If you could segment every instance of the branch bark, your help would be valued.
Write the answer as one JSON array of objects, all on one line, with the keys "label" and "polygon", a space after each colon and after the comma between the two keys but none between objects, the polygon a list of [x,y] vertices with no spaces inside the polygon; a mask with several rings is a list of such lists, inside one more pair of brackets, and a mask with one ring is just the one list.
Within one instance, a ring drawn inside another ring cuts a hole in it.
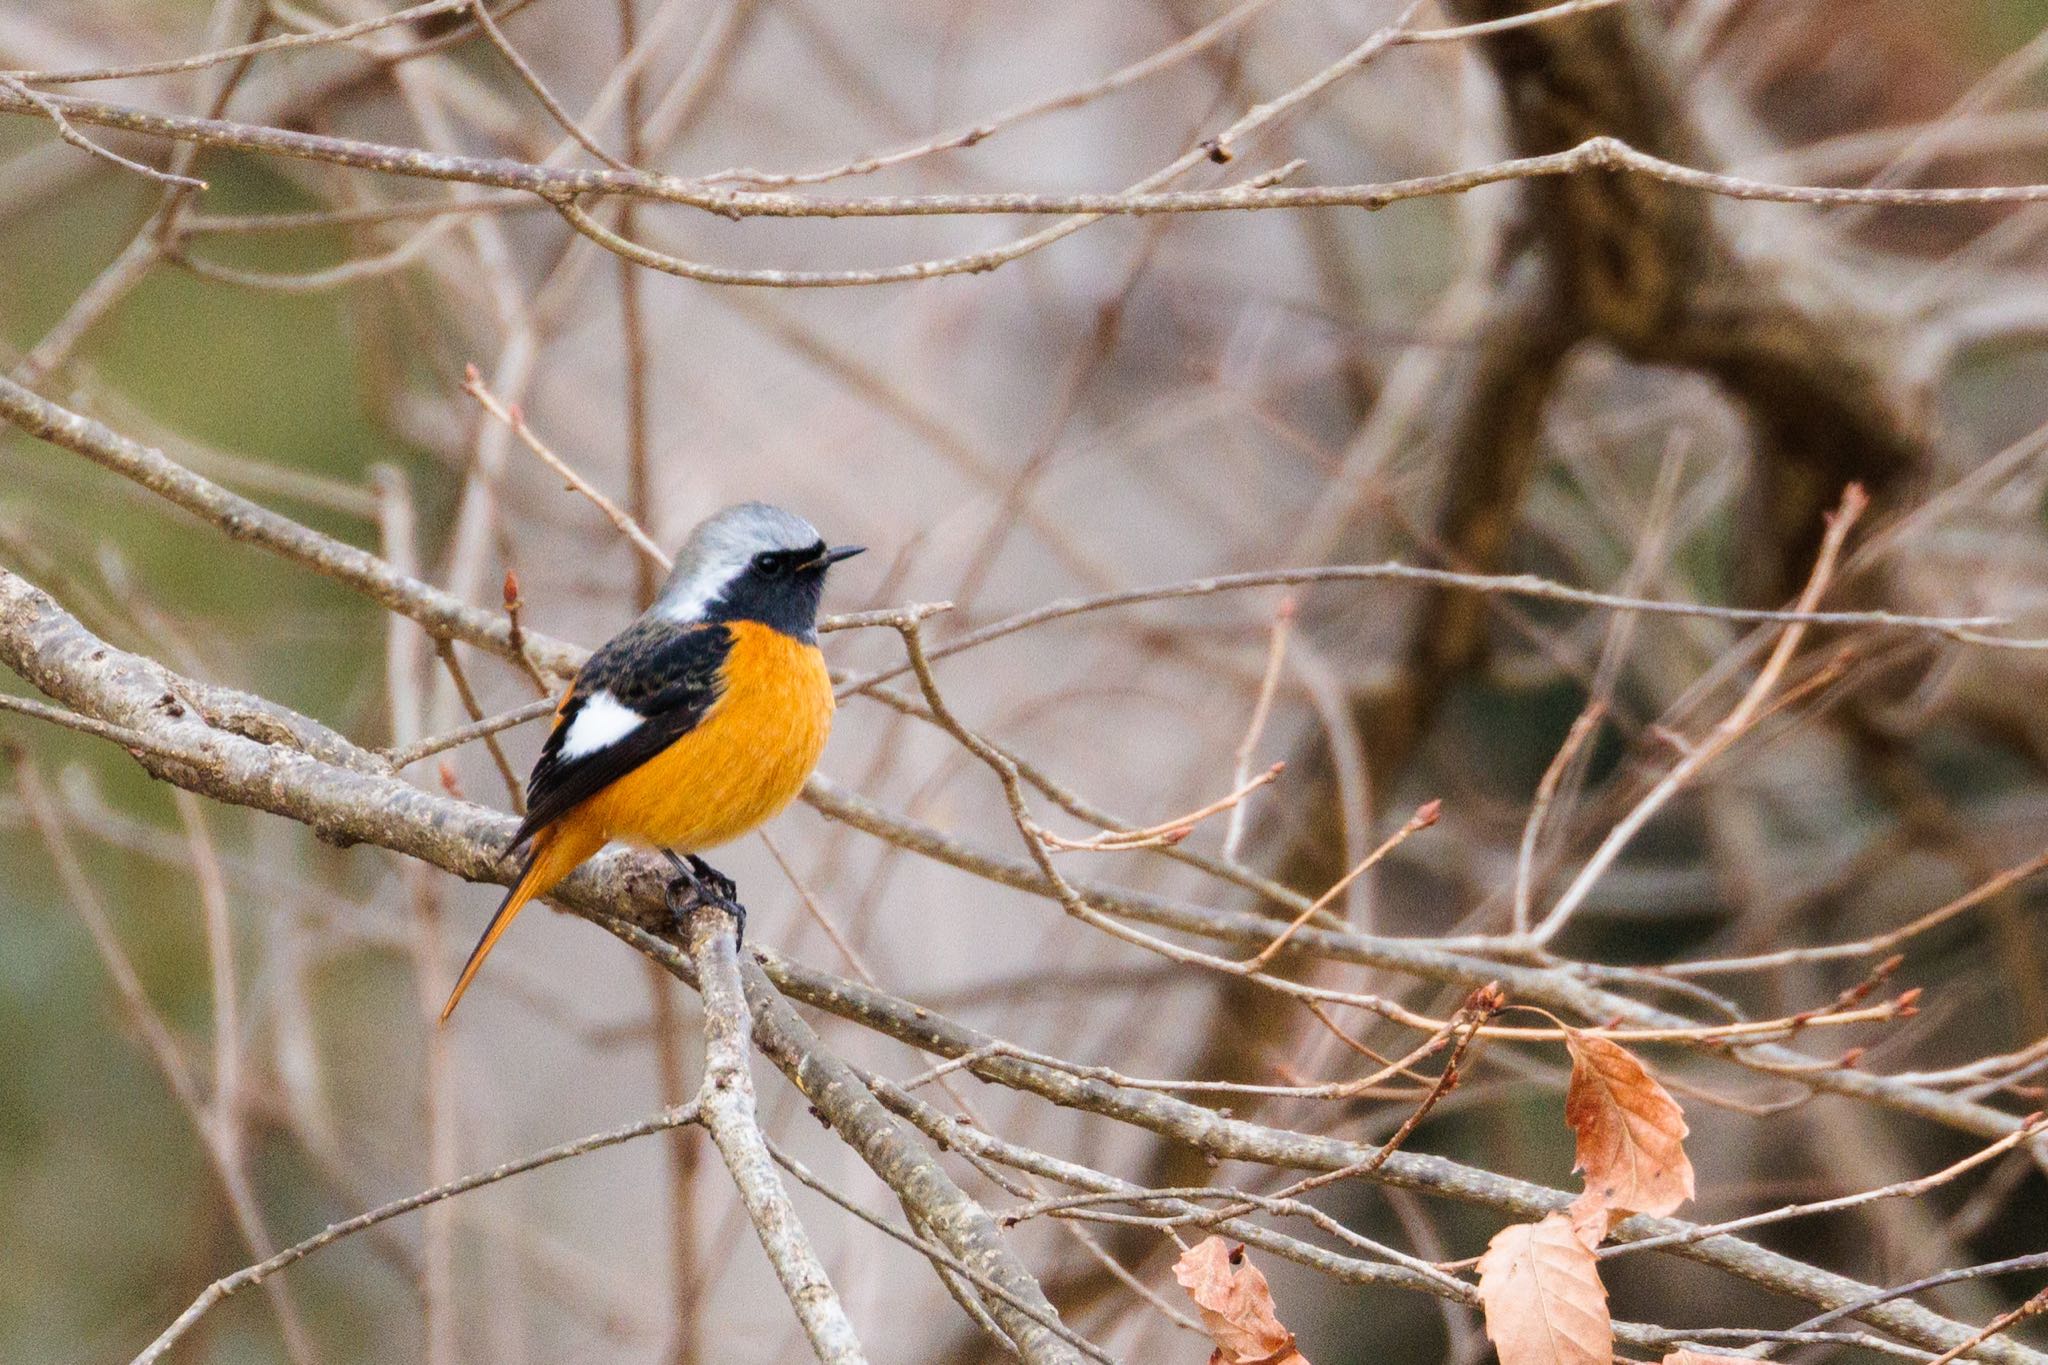
[{"label": "branch bark", "polygon": [[688,946],[703,1004],[704,1069],[696,1106],[739,1191],[746,1212],[818,1359],[828,1365],[864,1365],[866,1358],[856,1334],[775,1169],[775,1164],[756,1122],[754,1090],[748,1064],[747,1040],[752,1029],[737,958],[732,922],[722,909],[703,905],[691,913],[687,925]]},{"label": "branch bark", "polygon": [[1079,1362],[1082,1356],[1058,1329],[1058,1314],[1033,1277],[1003,1239],[992,1217],[948,1176],[931,1153],[891,1115],[850,1066],[830,1052],[752,960],[742,967],[747,999],[756,1016],[755,1042],[809,1100],[823,1119],[895,1193],[912,1220],[967,1265],[1036,1311],[1028,1315],[1004,1298],[989,1298],[984,1304],[1025,1362]]}]

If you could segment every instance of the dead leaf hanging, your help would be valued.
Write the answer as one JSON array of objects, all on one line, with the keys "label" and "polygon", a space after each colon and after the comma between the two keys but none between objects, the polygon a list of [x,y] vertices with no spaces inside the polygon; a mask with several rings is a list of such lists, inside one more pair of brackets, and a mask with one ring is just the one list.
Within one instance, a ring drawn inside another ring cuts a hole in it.
[{"label": "dead leaf hanging", "polygon": [[1214,1234],[1184,1252],[1174,1265],[1174,1277],[1188,1292],[1216,1346],[1211,1365],[1310,1365],[1294,1346],[1294,1337],[1277,1319],[1270,1290],[1263,1273],[1246,1258],[1243,1247]]},{"label": "dead leaf hanging", "polygon": [[1568,1215],[1553,1212],[1538,1223],[1513,1225],[1496,1234],[1478,1263],[1480,1294],[1487,1336],[1494,1344],[1502,1365],[1613,1365],[1612,1324],[1594,1256],[1575,1233]]},{"label": "dead leaf hanging", "polygon": [[1695,1195],[1695,1176],[1682,1142],[1689,1132],[1679,1105],[1633,1054],[1609,1039],[1576,1030],[1566,1030],[1572,1066],[1566,1101],[1566,1119],[1576,1136],[1576,1168],[1585,1174],[1586,1192],[1578,1219],[1582,1230],[1604,1232],[1595,1205],[1614,1211],[1665,1216]]}]

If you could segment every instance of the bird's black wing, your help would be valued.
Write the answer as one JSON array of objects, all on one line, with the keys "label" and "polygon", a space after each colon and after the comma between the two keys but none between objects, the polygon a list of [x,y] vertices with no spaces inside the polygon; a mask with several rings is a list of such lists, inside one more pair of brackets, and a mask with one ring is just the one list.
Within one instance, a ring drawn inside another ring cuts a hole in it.
[{"label": "bird's black wing", "polygon": [[[508,849],[514,849],[586,799],[648,761],[696,727],[723,691],[721,672],[733,639],[722,624],[682,625],[643,618],[595,652],[577,676],[528,782],[527,813]],[[600,696],[642,718],[633,727],[608,743],[567,756],[577,718]]]}]

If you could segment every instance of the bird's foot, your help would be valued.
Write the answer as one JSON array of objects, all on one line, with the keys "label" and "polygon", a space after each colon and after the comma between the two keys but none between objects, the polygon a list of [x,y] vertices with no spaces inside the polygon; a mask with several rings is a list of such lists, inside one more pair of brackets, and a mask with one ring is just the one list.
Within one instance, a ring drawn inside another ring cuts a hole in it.
[{"label": "bird's foot", "polygon": [[733,880],[711,866],[697,855],[685,855],[689,867],[701,885],[705,887],[716,902],[721,904],[722,908],[737,907],[737,886]]},{"label": "bird's foot", "polygon": [[743,948],[747,912],[738,899],[736,883],[694,854],[680,856],[665,848],[662,853],[676,873],[667,886],[668,907],[681,928],[691,911],[699,906],[709,906],[723,911],[734,920],[736,949]]}]

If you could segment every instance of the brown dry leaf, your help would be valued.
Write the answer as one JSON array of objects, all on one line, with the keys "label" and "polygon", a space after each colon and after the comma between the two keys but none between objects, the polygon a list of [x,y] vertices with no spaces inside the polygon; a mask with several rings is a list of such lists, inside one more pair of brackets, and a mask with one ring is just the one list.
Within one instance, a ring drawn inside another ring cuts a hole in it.
[{"label": "brown dry leaf", "polygon": [[1681,1349],[1668,1354],[1660,1365],[1728,1365],[1738,1357],[1727,1355],[1712,1355],[1685,1349]]},{"label": "brown dry leaf", "polygon": [[1510,1225],[1495,1236],[1478,1262],[1480,1292],[1487,1336],[1494,1344],[1502,1365],[1613,1365],[1612,1324],[1594,1256],[1577,1235],[1567,1214],[1554,1212],[1537,1223]]},{"label": "brown dry leaf", "polygon": [[[1660,1216],[1670,1213],[1695,1195],[1695,1175],[1682,1143],[1689,1131],[1679,1106],[1633,1054],[1608,1039],[1567,1029],[1567,1044],[1573,1063],[1566,1099],[1566,1121],[1576,1134],[1576,1169],[1585,1172],[1586,1197],[1609,1209]],[[1597,1222],[1589,1216],[1580,1219],[1583,1227]]]},{"label": "brown dry leaf", "polygon": [[1212,1365],[1310,1365],[1294,1347],[1294,1336],[1278,1321],[1267,1280],[1244,1254],[1244,1248],[1214,1234],[1184,1252],[1174,1265],[1174,1277],[1188,1292],[1217,1348],[1211,1358]]}]

